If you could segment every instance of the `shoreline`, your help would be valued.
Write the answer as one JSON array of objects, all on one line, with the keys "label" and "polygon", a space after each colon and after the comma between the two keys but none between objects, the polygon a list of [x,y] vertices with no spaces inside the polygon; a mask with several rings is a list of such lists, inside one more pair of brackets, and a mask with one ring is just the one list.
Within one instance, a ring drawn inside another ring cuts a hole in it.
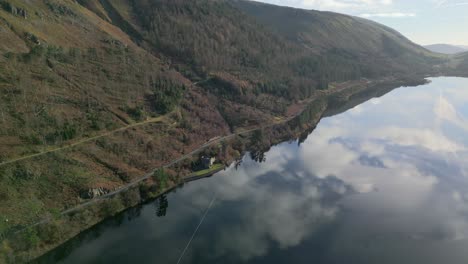
[{"label": "shoreline", "polygon": [[[313,103],[322,100],[328,100],[318,111],[312,119],[308,120],[308,127],[302,130],[313,129],[320,120],[327,112],[330,107],[330,103],[331,97],[340,97],[339,104],[348,103],[351,97],[372,90],[383,91],[377,87],[384,85],[391,87],[384,90],[383,94],[409,83],[412,85],[424,84],[424,78],[414,77],[410,81],[404,78],[400,79],[394,79],[378,82],[372,84],[352,86],[332,92],[326,92],[322,95],[316,97],[309,100],[298,113],[278,122],[272,123],[255,128],[248,129],[221,137],[209,141],[187,154],[186,154],[164,166],[161,168],[168,168],[196,154],[213,145],[218,144],[223,140],[227,140],[249,134],[259,130],[274,129],[278,126],[284,126],[291,122],[295,123],[308,109],[317,106]],[[137,205],[142,204],[155,199],[177,188],[186,183],[200,179],[210,177],[214,174],[226,168],[224,167],[204,175],[194,176],[194,173],[182,177],[179,182],[175,182],[166,188],[148,197],[141,197],[138,201],[125,205],[106,217],[96,217],[94,220],[77,227],[57,242],[24,252],[20,255],[21,259],[29,261],[45,255],[49,252],[70,240],[79,234],[93,227],[106,219]],[[157,169],[150,172],[113,192],[78,205],[73,208],[68,209],[60,213],[60,217],[66,217],[73,214],[79,214],[81,211],[92,210],[93,205],[109,202],[128,192],[134,191],[144,182],[150,178]],[[48,217],[19,231],[14,234],[22,232],[27,229],[34,228],[38,226],[45,225],[56,220],[49,218]],[[225,164],[232,164],[233,160],[225,161]],[[280,138],[276,141],[282,142],[284,139]],[[375,97],[372,95],[369,99]],[[298,123],[301,123],[299,119]]]}]

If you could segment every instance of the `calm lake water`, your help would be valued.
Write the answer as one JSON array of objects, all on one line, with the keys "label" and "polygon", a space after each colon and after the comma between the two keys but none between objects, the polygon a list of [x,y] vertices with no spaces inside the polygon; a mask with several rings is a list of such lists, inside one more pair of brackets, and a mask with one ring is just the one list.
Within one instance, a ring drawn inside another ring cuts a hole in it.
[{"label": "calm lake water", "polygon": [[468,263],[468,79],[456,78],[435,78],[427,85],[397,89],[380,98],[374,98],[344,113],[323,119],[306,141],[299,145],[297,141],[277,145],[267,152],[265,162],[257,163],[246,156],[238,168],[232,167],[209,178],[190,183],[161,199],[138,208],[134,208],[93,228],[42,258],[41,262],[78,263],[175,263],[216,263],[426,263]]}]

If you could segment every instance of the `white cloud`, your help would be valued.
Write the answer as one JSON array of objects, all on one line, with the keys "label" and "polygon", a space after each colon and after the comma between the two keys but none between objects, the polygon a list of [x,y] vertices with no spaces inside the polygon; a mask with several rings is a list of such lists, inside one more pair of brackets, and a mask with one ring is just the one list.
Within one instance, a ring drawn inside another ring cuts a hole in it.
[{"label": "white cloud", "polygon": [[436,152],[442,152],[451,153],[464,150],[464,146],[460,146],[443,135],[429,129],[403,128],[394,126],[390,126],[373,130],[367,135],[375,139],[380,139],[388,141],[388,143],[399,146],[408,146],[421,147]]},{"label": "white cloud", "polygon": [[444,5],[449,1],[447,0],[433,0],[435,4],[435,5],[436,8],[440,7]]},{"label": "white cloud", "polygon": [[457,111],[454,105],[450,102],[448,98],[441,96],[440,96],[434,107],[434,113],[436,117],[439,120],[445,120],[465,130],[466,131],[468,131],[468,123],[464,117]]},{"label": "white cloud", "polygon": [[[271,246],[270,241],[275,241],[280,248],[288,248],[298,245],[302,240],[311,235],[320,224],[333,220],[338,210],[338,207],[328,207],[321,204],[321,193],[317,187],[306,184],[298,193],[281,190],[272,190],[264,185],[255,185],[253,186],[245,185],[244,196],[249,198],[249,204],[242,208],[239,212],[239,222],[234,224],[225,224],[222,230],[215,236],[215,246],[213,254],[218,256],[222,256],[229,253],[237,255],[242,259],[245,260],[260,256],[265,255]],[[236,240],[236,244],[231,242]],[[271,194],[274,191],[275,195]]]},{"label": "white cloud", "polygon": [[[358,15],[369,18],[374,17],[391,17],[395,18],[408,17],[413,17],[417,14],[410,12],[401,11],[396,8],[397,3],[392,0],[255,0],[258,1],[265,2],[279,5],[296,7],[300,8],[321,10],[326,11],[332,11],[354,15]],[[434,2],[434,4],[439,4],[438,2]]]},{"label": "white cloud", "polygon": [[319,9],[326,8],[330,9],[353,8],[363,8],[379,6],[387,6],[393,4],[393,0],[303,0],[301,5],[308,7],[321,8]]},{"label": "white cloud", "polygon": [[410,17],[414,17],[417,15],[414,13],[409,13],[397,12],[394,12],[390,13],[366,13],[359,15],[366,18],[377,17],[395,18]]},{"label": "white cloud", "polygon": [[[304,142],[300,151],[300,157],[308,174],[323,178],[332,175],[342,180],[361,193],[371,192],[377,189],[389,195],[399,191],[400,198],[397,204],[390,205],[386,202],[388,206],[401,207],[400,201],[405,200],[406,206],[411,206],[424,200],[427,194],[437,181],[436,177],[423,174],[411,160],[396,159],[386,151],[382,138],[387,140],[391,144],[397,144],[405,146],[421,146],[427,149],[446,150],[452,150],[456,147],[444,138],[418,129],[384,128],[375,132],[368,132],[365,139],[351,138],[346,133],[354,134],[348,130],[343,130],[333,125],[323,124]],[[363,154],[367,154],[378,158],[384,163],[385,167],[374,167],[360,164],[357,160]],[[345,141],[357,143],[355,148],[350,148],[341,141],[334,141],[337,137]],[[385,195],[385,199],[389,197]]]},{"label": "white cloud", "polygon": [[434,110],[435,116],[439,118],[455,122],[459,121],[458,120],[458,116],[457,111],[453,104],[446,98],[441,95],[435,105]]},{"label": "white cloud", "polygon": [[[286,5],[290,5],[305,8],[311,8],[320,10],[341,11],[353,11],[357,12],[360,11],[380,9],[386,7],[393,5],[393,0],[291,0],[287,1],[282,1],[281,4]],[[261,0],[267,2],[267,0]]]},{"label": "white cloud", "polygon": [[448,7],[452,7],[463,6],[468,5],[468,2],[454,2],[446,0],[433,0],[434,4],[434,8],[439,9],[437,8]]},{"label": "white cloud", "polygon": [[[298,178],[295,171],[286,170],[288,163],[294,160],[295,149],[284,147],[274,147],[268,153],[266,162],[261,164],[245,159],[243,165],[236,170],[232,166],[226,171],[220,172],[216,177],[216,181],[209,181],[192,189],[186,189],[182,193],[191,204],[192,208],[204,208],[209,203],[210,195],[201,195],[216,192],[216,202],[230,202],[249,201],[237,210],[238,218],[236,222],[225,222],[209,244],[214,245],[212,255],[218,257],[231,254],[246,260],[267,254],[273,243],[283,249],[295,246],[311,235],[322,224],[333,220],[339,209],[336,205],[323,204],[324,196],[328,191],[322,190],[327,183],[326,181],[317,182],[308,178]],[[292,188],[288,184],[282,185],[269,184],[255,180],[268,174],[271,178],[278,174],[285,183],[302,183],[296,187]],[[209,243],[199,237],[193,243]],[[343,194],[340,189],[332,190],[339,195]],[[294,177],[285,176],[289,171]],[[212,210],[216,210],[218,204],[215,203]],[[185,207],[181,212],[186,213]],[[197,248],[196,244],[190,248]],[[180,224],[173,227],[180,227]],[[185,257],[189,258],[190,254]],[[334,186],[330,184],[330,188]]]}]

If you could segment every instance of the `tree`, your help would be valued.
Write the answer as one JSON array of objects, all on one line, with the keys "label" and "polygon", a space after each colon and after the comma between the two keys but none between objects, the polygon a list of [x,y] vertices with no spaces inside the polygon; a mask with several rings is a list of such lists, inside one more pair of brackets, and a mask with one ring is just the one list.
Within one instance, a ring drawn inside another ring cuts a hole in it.
[{"label": "tree", "polygon": [[154,110],[162,114],[165,114],[173,110],[179,103],[182,97],[184,92],[186,89],[184,85],[180,85],[173,82],[169,80],[163,79],[159,79],[151,84],[153,92],[151,100],[152,99]]},{"label": "tree", "polygon": [[40,226],[38,235],[41,239],[43,241],[50,244],[60,241],[62,235],[60,231],[60,225],[56,220],[52,220],[52,221],[48,223],[41,226]]},{"label": "tree", "polygon": [[169,176],[165,171],[164,168],[160,168],[162,169],[159,169],[154,172],[152,177],[154,181],[159,183],[159,187],[160,191],[165,190],[163,189],[167,188],[167,183]]},{"label": "tree", "polygon": [[39,245],[40,241],[40,239],[38,235],[37,230],[33,228],[26,228],[28,229],[24,230],[21,239],[22,237],[23,246],[27,249],[31,249],[35,248]]},{"label": "tree", "polygon": [[157,217],[161,217],[165,216],[167,211],[168,205],[168,200],[166,196],[167,195],[161,195],[158,200],[158,201],[156,205],[156,213]]},{"label": "tree", "polygon": [[0,262],[3,263],[13,263],[12,258],[13,250],[10,246],[6,240],[5,240],[0,243]]}]

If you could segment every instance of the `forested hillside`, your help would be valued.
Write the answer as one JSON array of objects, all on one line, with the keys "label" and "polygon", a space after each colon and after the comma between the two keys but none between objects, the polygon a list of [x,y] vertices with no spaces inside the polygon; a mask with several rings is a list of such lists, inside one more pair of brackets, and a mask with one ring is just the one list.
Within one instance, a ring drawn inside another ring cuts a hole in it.
[{"label": "forested hillside", "polygon": [[455,67],[455,74],[461,76],[468,76],[468,53],[463,53],[461,54],[456,56],[455,59],[456,62]]},{"label": "forested hillside", "polygon": [[[139,41],[144,41],[152,50],[164,55],[187,77],[193,80],[205,79],[213,76],[231,81],[238,80],[246,80],[242,88],[249,91],[270,93],[296,99],[306,97],[315,89],[326,87],[327,82],[354,79],[362,77],[372,78],[407,73],[411,69],[412,73],[431,71],[434,64],[441,63],[444,57],[433,54],[413,43],[397,32],[385,26],[364,19],[328,12],[308,11],[263,4],[249,1],[171,1],[167,0],[149,1],[132,1],[120,0],[112,5],[109,1],[101,1],[101,8],[91,8],[95,10],[106,10],[120,19],[111,19],[114,24],[120,27]],[[100,6],[92,1],[88,0],[85,6]],[[112,15],[101,15],[106,18]]]},{"label": "forested hillside", "polygon": [[[346,87],[335,82],[365,79],[398,79],[409,75],[430,74],[446,58],[431,53],[412,43],[395,31],[367,20],[326,12],[306,11],[240,1],[216,0],[0,0],[0,237],[46,217],[53,218],[60,212],[83,202],[83,192],[90,190],[114,190],[137,179],[146,173],[186,154],[215,137],[287,119],[315,96]],[[43,250],[67,235],[26,233],[31,245],[0,243],[0,259],[14,251]],[[104,213],[75,219],[82,227],[108,216]],[[129,206],[129,202],[119,206]]]},{"label": "forested hillside", "polygon": [[264,25],[287,39],[320,56],[326,63],[331,79],[347,79],[358,76],[372,77],[404,73],[409,71],[413,73],[425,71],[429,71],[433,65],[439,63],[443,56],[438,56],[413,43],[398,32],[388,27],[369,20],[336,13],[297,9],[264,4],[250,1],[234,0],[234,5],[257,19]]},{"label": "forested hillside", "polygon": [[[317,85],[316,78],[317,72],[314,68],[305,76],[292,66],[299,63],[300,59],[309,54],[293,43],[286,41],[280,36],[274,34],[233,6],[227,1],[119,1],[118,5],[108,3],[100,7],[120,18],[111,21],[118,26],[124,24],[129,26],[120,26],[127,32],[143,42],[147,49],[164,57],[171,65],[188,78],[194,81],[202,81],[213,78],[233,84],[234,90],[227,85],[223,89],[214,92],[227,96],[242,94],[263,93],[290,97],[295,98],[307,96]],[[310,56],[314,64],[318,64],[319,58]],[[91,6],[89,0],[85,6]]]}]

